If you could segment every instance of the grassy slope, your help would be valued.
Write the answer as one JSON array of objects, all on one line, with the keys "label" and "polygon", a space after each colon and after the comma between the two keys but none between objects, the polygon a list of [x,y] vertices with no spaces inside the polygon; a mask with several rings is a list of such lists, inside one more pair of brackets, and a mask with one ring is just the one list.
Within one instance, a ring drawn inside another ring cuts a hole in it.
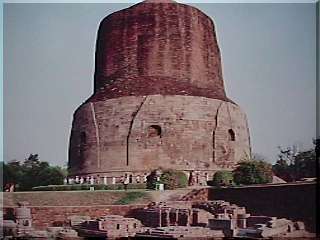
[{"label": "grassy slope", "polygon": [[52,191],[48,192],[26,192],[4,193],[3,196],[3,204],[5,207],[16,206],[20,202],[24,201],[28,202],[30,206],[89,206],[102,205],[125,204],[144,204],[150,202],[151,197],[149,192],[145,191],[133,190],[128,190],[127,192],[123,191],[82,191],[56,192]]}]

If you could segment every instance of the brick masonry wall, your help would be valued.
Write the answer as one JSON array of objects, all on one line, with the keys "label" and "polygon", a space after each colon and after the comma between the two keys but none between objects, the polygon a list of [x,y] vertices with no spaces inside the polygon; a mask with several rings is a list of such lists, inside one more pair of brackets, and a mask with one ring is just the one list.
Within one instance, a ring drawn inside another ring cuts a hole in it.
[{"label": "brick masonry wall", "polygon": [[[96,102],[90,102],[83,105],[75,112],[71,136],[69,154],[69,164],[72,175],[99,174],[121,176],[125,172],[136,172],[141,174],[160,167],[187,171],[192,170],[197,170],[208,173],[210,178],[219,168],[232,169],[236,163],[250,153],[250,146],[249,133],[246,116],[238,106],[232,103],[210,98],[186,96],[171,96],[154,95],[142,97],[124,97]],[[161,128],[161,136],[149,137],[149,128],[152,124]],[[79,157],[81,136],[84,132],[86,136],[86,144],[82,148],[82,158]],[[229,128],[235,132],[235,141],[230,141]]]},{"label": "brick masonry wall", "polygon": [[33,224],[36,228],[45,229],[46,227],[65,222],[69,216],[78,215],[90,216],[92,218],[96,218],[111,214],[122,215],[128,215],[133,209],[145,207],[150,201],[150,196],[146,192],[146,196],[142,198],[130,205],[113,205],[119,200],[126,196],[127,193],[122,191],[118,192],[102,191],[66,191],[64,192],[23,192],[3,193],[3,206],[5,218],[17,208],[19,202],[28,202],[28,206],[31,210],[33,220]]},{"label": "brick masonry wall", "polygon": [[310,230],[315,231],[316,215],[316,183],[302,183],[298,184],[284,184],[272,186],[267,186],[267,185],[237,188],[224,188],[218,189],[212,188],[208,189],[208,200],[223,200],[242,206],[246,207],[248,213],[255,215],[261,215],[283,217],[294,220],[300,220],[305,222],[309,229]]},{"label": "brick masonry wall", "polygon": [[[33,227],[37,229],[42,230],[46,229],[47,227],[64,224],[68,224],[68,217],[76,215],[79,216],[89,216],[93,219],[101,217],[107,215],[120,215],[124,216],[130,213],[134,209],[144,207],[147,205],[101,205],[99,206],[48,206],[31,206],[32,222]],[[8,213],[13,211],[14,207],[4,207],[4,217]]]},{"label": "brick masonry wall", "polygon": [[[168,95],[171,85],[176,85],[177,90],[188,88],[197,90],[208,89],[204,96],[221,99],[226,99],[222,76],[220,52],[217,41],[213,21],[207,16],[196,8],[172,1],[164,3],[155,2],[151,3],[142,2],[131,7],[114,13],[108,16],[101,22],[98,33],[96,48],[95,93],[107,86],[108,90],[105,98],[115,97],[126,96],[127,86],[131,91],[131,95],[146,95],[159,94]],[[142,87],[136,91],[135,85]],[[171,80],[178,84],[170,84]],[[108,88],[113,86],[119,89]],[[138,85],[136,80],[140,80]],[[166,79],[170,81],[161,81]],[[117,84],[120,80],[121,84]]]}]

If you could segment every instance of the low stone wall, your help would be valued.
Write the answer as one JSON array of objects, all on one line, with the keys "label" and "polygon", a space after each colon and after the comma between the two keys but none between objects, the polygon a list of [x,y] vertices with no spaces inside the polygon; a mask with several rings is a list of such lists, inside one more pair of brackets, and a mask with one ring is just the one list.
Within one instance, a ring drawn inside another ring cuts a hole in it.
[{"label": "low stone wall", "polygon": [[255,215],[261,215],[283,217],[293,220],[299,220],[304,222],[310,231],[315,231],[316,221],[316,182],[306,182],[304,183],[269,185],[260,185],[243,187],[223,188],[208,188],[208,200],[223,200],[242,206],[246,207],[248,213]]},{"label": "low stone wall", "polygon": [[18,206],[18,202],[28,202],[28,207],[30,207],[33,221],[33,226],[37,229],[44,229],[49,226],[65,224],[69,216],[76,215],[90,216],[92,218],[96,218],[111,214],[127,215],[133,209],[145,207],[148,202],[150,202],[150,194],[145,191],[145,196],[136,200],[130,205],[114,205],[120,200],[126,197],[128,193],[133,192],[134,191],[76,191],[62,192],[23,192],[3,193],[3,203],[4,219],[12,219],[15,210]]}]

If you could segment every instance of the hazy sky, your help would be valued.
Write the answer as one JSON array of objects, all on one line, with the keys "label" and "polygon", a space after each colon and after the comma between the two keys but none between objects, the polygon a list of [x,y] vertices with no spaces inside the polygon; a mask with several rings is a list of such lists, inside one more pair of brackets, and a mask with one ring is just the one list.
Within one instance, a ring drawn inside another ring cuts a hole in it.
[{"label": "hazy sky", "polygon": [[[93,87],[94,56],[96,33],[99,23],[106,15],[129,6],[133,4],[8,4],[4,5],[4,138],[4,160],[18,159],[22,160],[30,153],[38,153],[41,160],[61,165],[68,161],[68,144],[73,112],[92,93]],[[271,162],[276,161],[277,145],[288,146],[295,144],[303,148],[311,148],[316,129],[316,23],[315,4],[198,4],[192,4],[213,18],[222,55],[223,72],[227,95],[241,106],[248,116],[253,152],[263,155]]]}]

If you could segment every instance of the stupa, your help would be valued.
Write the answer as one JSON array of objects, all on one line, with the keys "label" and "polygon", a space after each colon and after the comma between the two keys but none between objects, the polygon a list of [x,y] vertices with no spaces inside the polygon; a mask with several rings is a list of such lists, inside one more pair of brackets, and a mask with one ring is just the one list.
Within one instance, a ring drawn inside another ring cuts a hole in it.
[{"label": "stupa", "polygon": [[158,168],[179,170],[194,174],[197,183],[201,184],[212,177],[217,170],[226,169],[232,170],[238,162],[250,154],[250,138],[246,116],[239,106],[226,96],[222,74],[221,57],[213,21],[205,14],[194,7],[172,1],[145,1],[126,9],[113,13],[101,21],[96,44],[94,84],[94,92],[74,113],[69,150],[69,171],[71,176],[114,179],[118,180],[125,175],[130,176],[130,181],[134,182]]}]

